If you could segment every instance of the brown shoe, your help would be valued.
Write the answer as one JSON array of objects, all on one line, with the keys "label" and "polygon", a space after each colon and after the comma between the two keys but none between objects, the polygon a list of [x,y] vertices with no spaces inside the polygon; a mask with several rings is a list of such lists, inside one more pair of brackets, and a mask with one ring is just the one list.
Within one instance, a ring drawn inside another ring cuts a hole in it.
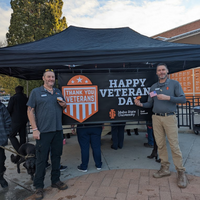
[{"label": "brown shoe", "polygon": [[169,170],[169,166],[161,165],[161,166],[160,170],[153,174],[153,177],[156,178],[160,178],[166,176],[170,176],[171,174]]},{"label": "brown shoe", "polygon": [[187,186],[187,178],[185,174],[185,171],[181,170],[179,170],[178,173],[177,183],[178,187],[182,188],[186,188]]},{"label": "brown shoe", "polygon": [[37,188],[35,192],[34,197],[35,197],[34,200],[39,200],[43,199],[43,189],[41,188]]},{"label": "brown shoe", "polygon": [[68,186],[62,182],[60,181],[56,182],[56,183],[51,185],[51,187],[56,188],[58,188],[60,190],[64,190],[68,188]]}]

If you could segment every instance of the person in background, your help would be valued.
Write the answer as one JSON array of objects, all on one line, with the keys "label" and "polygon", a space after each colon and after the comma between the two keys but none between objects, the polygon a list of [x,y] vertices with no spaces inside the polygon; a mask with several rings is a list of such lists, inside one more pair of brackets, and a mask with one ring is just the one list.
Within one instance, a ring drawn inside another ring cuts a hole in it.
[{"label": "person in background", "polygon": [[147,128],[147,136],[148,142],[146,143],[144,143],[144,147],[153,148],[154,144],[153,130],[152,125],[153,124],[149,124],[148,121],[146,126]]},{"label": "person in background", "polygon": [[[131,130],[130,129],[126,129],[127,135],[130,136],[131,136]],[[133,128],[135,135],[139,135],[138,130],[138,128],[135,128],[134,130]]]},{"label": "person in background", "polygon": [[152,110],[152,108],[148,109],[148,120],[146,122],[147,132],[147,136],[148,142],[143,144],[145,145],[143,146],[147,147],[152,148],[154,147],[154,138],[153,134],[152,119],[152,113],[153,115]]},{"label": "person in background", "polygon": [[[17,86],[15,89],[16,94],[13,95],[10,99],[7,108],[10,114],[12,122],[12,131],[9,137],[10,140],[12,145],[17,152],[18,152],[18,150],[22,144],[26,143],[26,133],[27,135],[26,129],[26,125],[28,120],[27,113],[27,108],[26,104],[28,100],[27,96],[23,93],[23,87],[21,86]],[[17,136],[17,133],[19,133],[19,142],[18,140],[16,136]],[[17,159],[15,163],[18,161]],[[19,156],[18,160],[20,158]]]},{"label": "person in background", "polygon": [[147,103],[142,103],[137,99],[134,100],[135,104],[140,107],[149,108],[153,107],[152,111],[153,111],[152,119],[153,125],[154,134],[158,149],[159,156],[161,160],[161,168],[155,173],[153,175],[154,178],[159,178],[170,175],[169,166],[170,164],[168,160],[168,155],[166,141],[166,135],[169,142],[172,154],[173,161],[175,166],[178,173],[177,183],[178,187],[183,188],[187,187],[187,179],[185,173],[185,169],[183,165],[182,153],[181,153],[178,140],[178,132],[177,119],[175,114],[176,110],[176,103],[185,103],[186,99],[183,91],[179,82],[175,80],[168,79],[168,69],[166,64],[161,63],[157,65],[156,73],[158,77],[159,81],[151,86],[149,95]]},{"label": "person in background", "polygon": [[[0,102],[0,146],[6,146],[8,143],[8,137],[11,132],[11,119],[8,111],[4,104]],[[8,184],[4,177],[4,172],[6,171],[5,162],[6,158],[5,154],[5,150],[4,149],[0,147],[0,185],[4,188],[8,187]]]},{"label": "person in background", "polygon": [[83,172],[87,172],[88,165],[89,159],[89,154],[90,144],[91,146],[95,163],[95,166],[97,170],[101,170],[102,165],[101,154],[101,139],[102,125],[104,124],[88,124],[82,125],[84,124],[78,124],[77,127],[77,136],[78,140],[81,150],[81,161],[82,163],[77,167],[79,172],[80,171]]},{"label": "person in background", "polygon": [[64,190],[68,188],[66,184],[60,181],[60,161],[62,153],[63,145],[63,139],[62,116],[62,110],[66,108],[66,103],[63,99],[61,91],[57,88],[53,88],[55,81],[55,75],[53,69],[46,69],[43,76],[44,85],[40,87],[33,89],[31,93],[27,104],[28,108],[28,116],[33,132],[33,137],[36,141],[36,171],[34,181],[34,185],[36,189],[35,194],[35,199],[42,199],[43,197],[44,179],[45,175],[46,163],[50,148],[51,150],[51,162],[52,166],[51,175],[51,187],[56,188],[60,190]]},{"label": "person in background", "polygon": [[124,132],[125,124],[127,123],[123,122],[119,122],[121,123],[111,123],[112,126],[111,127],[112,143],[111,148],[115,150],[119,149],[117,148],[122,149],[124,141]]},{"label": "person in background", "polygon": [[159,157],[158,154],[158,147],[155,140],[154,134],[153,133],[154,140],[154,144],[152,152],[149,156],[146,157],[150,159],[156,158],[155,159],[155,161],[159,163],[162,161],[157,157]]}]

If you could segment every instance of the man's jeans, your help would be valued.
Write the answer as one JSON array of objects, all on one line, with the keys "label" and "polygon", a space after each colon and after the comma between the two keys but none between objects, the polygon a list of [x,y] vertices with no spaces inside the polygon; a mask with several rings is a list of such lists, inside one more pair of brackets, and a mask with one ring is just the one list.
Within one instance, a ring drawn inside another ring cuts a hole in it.
[{"label": "man's jeans", "polygon": [[151,126],[147,125],[147,129],[148,139],[148,144],[153,146],[154,144],[154,139],[153,132],[153,128]]},{"label": "man's jeans", "polygon": [[112,141],[113,143],[112,145],[114,149],[122,148],[123,147],[124,139],[124,132],[125,124],[121,126],[119,125],[114,125],[113,123],[113,126],[111,128]]},{"label": "man's jeans", "polygon": [[86,170],[88,166],[89,158],[89,154],[90,144],[92,149],[94,161],[97,168],[101,168],[102,164],[101,159],[101,137],[102,127],[87,127],[85,128],[78,128],[77,131],[78,141],[81,148],[81,161],[82,159],[81,169]]},{"label": "man's jeans", "polygon": [[44,182],[45,172],[47,159],[49,152],[50,147],[51,149],[51,159],[52,167],[51,176],[51,180],[52,184],[55,184],[58,180],[59,182],[60,172],[60,159],[62,154],[63,144],[63,132],[62,130],[60,131],[51,132],[45,133],[41,133],[40,136],[40,140],[36,140],[36,171],[34,181],[34,185],[36,188],[44,188]]}]

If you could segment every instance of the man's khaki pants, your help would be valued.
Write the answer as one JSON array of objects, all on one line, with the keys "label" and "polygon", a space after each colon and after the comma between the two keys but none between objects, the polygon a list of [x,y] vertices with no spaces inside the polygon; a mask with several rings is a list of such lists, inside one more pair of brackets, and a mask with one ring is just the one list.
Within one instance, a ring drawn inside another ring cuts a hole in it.
[{"label": "man's khaki pants", "polygon": [[178,139],[178,134],[177,119],[175,115],[164,116],[152,115],[153,127],[155,139],[158,147],[158,150],[159,156],[161,160],[161,165],[169,166],[170,164],[168,160],[168,155],[166,143],[166,136],[167,136],[170,146],[172,154],[173,161],[176,168],[176,170],[185,170],[182,163],[182,154],[180,150]]}]

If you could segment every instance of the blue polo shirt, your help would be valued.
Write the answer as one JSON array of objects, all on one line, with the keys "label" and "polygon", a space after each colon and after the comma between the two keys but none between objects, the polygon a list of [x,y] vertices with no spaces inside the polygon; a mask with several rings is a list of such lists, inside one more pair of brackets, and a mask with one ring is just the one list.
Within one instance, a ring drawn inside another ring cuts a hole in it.
[{"label": "blue polo shirt", "polygon": [[44,86],[42,86],[32,90],[29,99],[27,103],[27,106],[29,106],[35,110],[35,116],[36,124],[38,129],[41,133],[57,131],[62,130],[62,108],[57,101],[57,97],[61,97],[64,99],[60,90],[56,88],[53,88],[53,94],[52,94],[45,89]]}]

